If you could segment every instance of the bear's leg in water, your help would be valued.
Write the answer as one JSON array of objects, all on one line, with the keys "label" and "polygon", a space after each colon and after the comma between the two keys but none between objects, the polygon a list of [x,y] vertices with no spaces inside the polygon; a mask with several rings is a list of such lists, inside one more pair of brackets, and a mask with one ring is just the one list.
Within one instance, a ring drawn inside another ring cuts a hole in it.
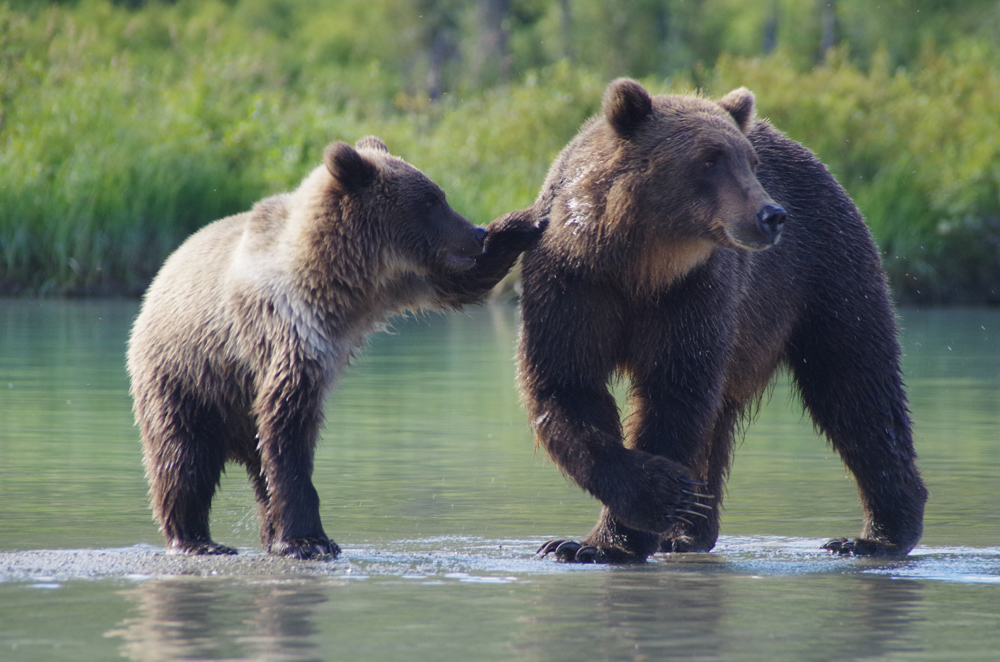
[{"label": "bear's leg in water", "polygon": [[906,554],[915,546],[922,534],[922,522],[927,493],[916,466],[909,414],[899,366],[899,350],[894,320],[888,301],[870,295],[853,300],[850,310],[837,310],[830,305],[813,307],[789,343],[789,359],[797,387],[818,428],[826,434],[856,480],[865,514],[864,526],[858,540],[832,540],[828,548],[842,553],[869,554]]}]

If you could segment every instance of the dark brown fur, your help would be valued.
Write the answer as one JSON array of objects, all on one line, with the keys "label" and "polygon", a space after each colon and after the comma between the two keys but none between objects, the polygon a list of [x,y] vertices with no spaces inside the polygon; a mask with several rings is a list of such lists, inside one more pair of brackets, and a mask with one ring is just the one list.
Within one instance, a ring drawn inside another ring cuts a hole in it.
[{"label": "dark brown fur", "polygon": [[[523,256],[522,327],[519,352],[521,389],[539,441],[560,468],[605,505],[599,522],[582,544],[555,540],[541,548],[565,560],[638,561],[657,551],[707,551],[716,543],[722,498],[738,422],[749,417],[778,367],[788,366],[807,409],[857,480],[866,519],[858,540],[834,542],[830,548],[862,554],[906,554],[920,539],[926,491],[916,468],[893,313],[877,251],[860,214],[844,190],[810,152],[754,116],[753,96],[742,88],[715,102],[695,96],[649,96],[638,83],[621,79],[607,88],[602,116],[592,119],[555,161],[533,209],[548,225],[541,241]],[[631,415],[624,427],[608,386],[616,374],[628,378]]]},{"label": "dark brown fur", "polygon": [[418,170],[390,154],[378,138],[363,138],[355,147],[334,142],[325,151],[324,161],[295,191],[265,199],[248,212],[213,222],[188,239],[167,261],[146,294],[129,343],[128,366],[154,513],[171,551],[185,553],[236,553],[233,549],[214,543],[209,534],[209,508],[226,461],[243,463],[257,493],[263,546],[272,553],[303,558],[334,557],[340,550],[321,528],[318,497],[311,480],[315,444],[321,423],[323,402],[341,371],[367,335],[394,313],[420,308],[456,307],[481,300],[539,233],[526,215],[510,214],[493,222],[488,231],[473,225],[449,207],[440,188]]}]

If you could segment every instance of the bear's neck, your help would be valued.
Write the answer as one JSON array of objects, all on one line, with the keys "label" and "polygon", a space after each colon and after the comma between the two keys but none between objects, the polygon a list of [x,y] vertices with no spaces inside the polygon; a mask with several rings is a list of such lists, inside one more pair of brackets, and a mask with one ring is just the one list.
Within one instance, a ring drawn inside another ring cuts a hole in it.
[{"label": "bear's neck", "polygon": [[639,293],[655,294],[669,289],[677,282],[706,262],[715,248],[715,244],[709,240],[698,238],[675,238],[648,237],[634,242],[633,246],[638,250],[633,250],[631,259],[628,263],[628,272],[623,275],[623,281],[632,283],[632,289]]},{"label": "bear's neck", "polygon": [[[634,208],[614,195],[601,195],[591,191],[586,198],[578,195],[565,202],[560,231],[567,235],[560,240],[573,262],[588,266],[594,273],[603,272],[603,277],[613,280],[629,291],[639,295],[654,295],[664,291],[706,262],[717,247],[710,239],[679,234],[675,236],[659,227],[652,228],[643,223],[636,223]],[[573,201],[587,199],[587,217],[574,216]]]},{"label": "bear's neck", "polygon": [[296,239],[294,273],[302,296],[310,307],[323,318],[331,331],[345,330],[348,325],[354,326],[358,320],[369,318],[376,307],[380,289],[381,267],[380,243],[383,239],[375,236],[374,228],[378,227],[378,223],[364,217],[363,213],[346,213],[338,209],[317,222],[306,223]]}]

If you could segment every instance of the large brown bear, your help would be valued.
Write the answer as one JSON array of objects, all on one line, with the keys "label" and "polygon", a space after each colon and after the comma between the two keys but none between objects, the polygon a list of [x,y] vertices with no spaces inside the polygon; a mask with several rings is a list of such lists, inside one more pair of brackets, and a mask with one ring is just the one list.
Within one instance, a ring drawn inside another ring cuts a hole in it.
[{"label": "large brown bear", "polygon": [[[548,226],[538,244],[523,255],[519,370],[523,394],[538,441],[562,470],[605,505],[598,523],[582,543],[550,540],[539,551],[565,561],[640,561],[657,551],[707,551],[716,544],[723,491],[737,425],[749,419],[777,368],[788,366],[806,407],[856,478],[866,519],[859,539],[828,542],[828,549],[859,554],[907,554],[921,537],[926,491],[917,469],[900,369],[894,315],[876,248],[855,205],[823,165],[809,151],[754,116],[754,97],[745,88],[733,91],[717,102],[694,96],[650,96],[638,82],[620,79],[606,89],[602,115],[589,121],[555,161],[533,209]],[[629,417],[624,427],[608,385],[617,374],[630,380]]]},{"label": "large brown bear", "polygon": [[129,342],[128,367],[154,513],[172,553],[230,554],[236,551],[210,540],[209,507],[226,460],[243,463],[257,493],[263,546],[270,553],[301,558],[335,558],[340,549],[324,532],[311,475],[324,398],[367,334],[384,323],[388,315],[408,309],[454,307],[480,300],[510,269],[520,253],[539,233],[526,216],[510,214],[493,222],[488,230],[476,227],[449,207],[442,190],[416,168],[393,156],[379,139],[368,137],[355,146],[335,142],[325,150],[323,165],[315,169],[294,192],[266,198],[249,211],[214,222],[193,235],[168,259],[147,292]]}]

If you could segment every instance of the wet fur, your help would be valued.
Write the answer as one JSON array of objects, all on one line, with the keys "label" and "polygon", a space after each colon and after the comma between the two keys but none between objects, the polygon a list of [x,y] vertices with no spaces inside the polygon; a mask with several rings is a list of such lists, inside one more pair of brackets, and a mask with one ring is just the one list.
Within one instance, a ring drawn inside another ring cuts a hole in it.
[{"label": "wet fur", "polygon": [[136,420],[140,428],[153,511],[171,551],[185,553],[236,553],[212,541],[209,531],[209,507],[226,461],[243,464],[256,493],[264,548],[271,553],[306,558],[335,557],[340,550],[321,527],[318,495],[312,483],[313,459],[325,398],[367,334],[383,325],[388,316],[407,310],[455,307],[479,301],[508,272],[520,253],[539,234],[528,216],[511,213],[491,223],[488,235],[450,209],[440,189],[417,169],[390,154],[378,138],[364,138],[354,147],[338,142],[327,148],[323,161],[295,191],[265,199],[246,212],[210,224],[188,239],[167,261],[146,294],[129,342],[128,363]]},{"label": "wet fur", "polygon": [[[636,561],[663,551],[708,551],[716,542],[725,483],[738,425],[752,414],[776,370],[789,368],[803,403],[857,481],[865,518],[859,538],[830,547],[862,554],[905,554],[920,540],[926,491],[918,472],[900,367],[895,319],[878,254],[862,218],[849,196],[813,154],[753,115],[753,96],[738,89],[717,103],[695,96],[659,96],[642,103],[643,89],[631,80],[609,85],[603,114],[588,122],[554,162],[534,209],[549,225],[541,241],[524,255],[519,371],[524,400],[539,443],[565,473],[604,504],[601,518],[582,544],[553,541],[540,549],[566,560]],[[695,171],[713,143],[757,168],[755,180],[788,214],[778,245],[759,251],[746,220],[761,201],[743,172],[708,187]],[[624,426],[607,384],[618,373],[628,378],[631,416]],[[750,237],[751,245],[735,244],[733,237]]]}]

